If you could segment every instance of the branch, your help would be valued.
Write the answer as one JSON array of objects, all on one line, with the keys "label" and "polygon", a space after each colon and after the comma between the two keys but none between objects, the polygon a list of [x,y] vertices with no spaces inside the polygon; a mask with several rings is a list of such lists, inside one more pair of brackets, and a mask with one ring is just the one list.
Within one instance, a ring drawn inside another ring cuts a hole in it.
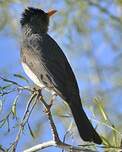
[{"label": "branch", "polygon": [[52,146],[60,148],[67,151],[74,152],[81,152],[79,151],[86,152],[96,152],[89,149],[83,147],[73,146],[65,143],[60,140],[55,124],[52,117],[51,111],[51,107],[54,100],[54,96],[53,95],[50,101],[50,104],[47,104],[44,99],[42,95],[41,96],[41,91],[39,92],[40,94],[39,98],[40,100],[43,104],[45,108],[45,112],[48,118],[50,125],[53,138],[53,140],[45,142],[41,144],[35,146],[29,149],[24,150],[24,152],[33,152],[44,149],[45,148],[51,147]]},{"label": "branch", "polygon": [[[16,136],[15,140],[11,145],[9,149],[6,151],[11,152],[15,152],[19,141],[23,132],[25,126],[28,121],[29,118],[32,112],[32,111],[36,104],[39,98],[39,100],[43,104],[45,108],[45,112],[48,118],[50,125],[53,138],[53,140],[46,142],[43,143],[35,146],[31,148],[24,151],[24,152],[41,150],[42,149],[52,146],[60,148],[67,151],[79,152],[79,151],[94,152],[90,150],[83,147],[83,148],[73,146],[65,143],[60,140],[56,127],[52,117],[51,110],[52,105],[56,96],[56,94],[53,94],[51,98],[51,100],[49,100],[49,104],[47,104],[43,98],[42,93],[41,95],[41,90],[33,90],[28,87],[24,87],[20,85],[14,81],[13,81],[0,77],[2,80],[8,83],[12,84],[16,86],[17,87],[10,92],[10,93],[16,91],[28,90],[32,95],[31,96],[27,104],[26,109],[20,124],[19,126],[19,130]],[[35,99],[34,102],[33,101],[32,103],[33,99]],[[9,92],[5,93],[8,94],[8,93]]]},{"label": "branch", "polygon": [[[28,122],[28,120],[32,112],[32,111],[36,104],[38,100],[44,105],[45,109],[45,114],[47,115],[51,129],[53,140],[48,141],[37,145],[30,148],[26,150],[23,151],[26,152],[32,152],[44,149],[52,146],[55,147],[61,148],[63,150],[73,152],[81,152],[79,151],[86,152],[97,152],[92,150],[88,147],[89,145],[74,146],[69,144],[66,144],[65,142],[65,138],[67,133],[65,134],[64,139],[63,141],[60,140],[55,124],[52,116],[51,109],[53,103],[56,96],[56,94],[53,94],[51,98],[51,100],[49,100],[49,104],[46,103],[41,93],[41,90],[36,90],[29,88],[31,87],[26,86],[22,86],[17,83],[14,81],[9,80],[4,78],[0,76],[0,79],[15,86],[17,88],[15,88],[10,92],[5,91],[8,90],[5,88],[10,88],[8,87],[12,85],[3,86],[5,87],[0,87],[1,91],[0,89],[2,95],[4,94],[8,94],[15,91],[21,91],[26,90],[30,92],[31,94],[31,96],[27,104],[25,112],[23,117],[19,126],[19,130],[16,137],[14,142],[11,145],[9,149],[5,150],[0,146],[0,150],[10,152],[15,152],[17,147],[17,145],[20,139],[23,132],[25,126]],[[121,147],[115,147],[109,144],[102,147],[97,147],[99,148],[108,149],[121,150]],[[12,111],[10,111],[6,117],[2,120],[0,122],[1,124],[2,122],[1,126],[4,125],[5,122],[3,121],[6,120],[6,122],[8,118]],[[19,95],[15,98],[13,105],[14,108]],[[112,128],[115,132],[116,131],[114,127],[114,129]],[[8,121],[8,126],[9,126],[9,122]],[[32,100],[35,99],[34,101]]]},{"label": "branch", "polygon": [[41,144],[39,144],[29,149],[22,151],[25,152],[35,152],[39,150],[46,149],[44,148],[52,147],[52,146],[60,148],[70,152],[97,152],[83,147],[71,146],[73,145],[66,144],[61,142],[57,143],[53,140],[50,141],[48,141]]},{"label": "branch", "polygon": [[53,138],[53,140],[57,142],[57,143],[60,142],[60,141],[57,130],[52,117],[51,111],[51,107],[53,103],[54,99],[54,98],[52,95],[49,106],[45,101],[41,94],[40,95],[40,100],[43,104],[45,107],[45,112],[48,118],[50,125]]},{"label": "branch", "polygon": [[[35,93],[33,93],[30,98],[26,107],[26,109],[23,117],[21,121],[18,133],[14,142],[9,149],[10,151],[14,152],[15,151],[20,138],[24,129],[24,127],[28,121],[29,118],[31,113],[32,113],[32,111],[35,106],[37,102],[37,94]],[[35,97],[35,102],[34,100],[33,105],[32,102]],[[30,105],[32,104],[32,106]]]}]

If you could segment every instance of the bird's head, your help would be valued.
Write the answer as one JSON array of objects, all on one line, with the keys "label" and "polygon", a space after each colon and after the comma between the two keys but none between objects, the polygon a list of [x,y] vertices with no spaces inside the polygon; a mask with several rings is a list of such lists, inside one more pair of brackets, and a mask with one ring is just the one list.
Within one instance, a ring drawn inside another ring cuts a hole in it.
[{"label": "bird's head", "polygon": [[48,12],[47,13],[40,9],[36,8],[29,7],[27,8],[26,8],[22,14],[22,17],[20,21],[22,28],[27,25],[36,30],[36,29],[40,29],[40,31],[45,32],[47,32],[48,28],[49,20],[50,16],[52,16],[55,12],[56,14],[56,10],[52,10]]}]

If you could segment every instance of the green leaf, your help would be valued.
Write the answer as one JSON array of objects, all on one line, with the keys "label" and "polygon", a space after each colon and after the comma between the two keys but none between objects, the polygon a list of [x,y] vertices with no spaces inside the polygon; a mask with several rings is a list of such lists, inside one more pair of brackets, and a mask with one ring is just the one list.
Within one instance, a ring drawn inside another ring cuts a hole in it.
[{"label": "green leaf", "polygon": [[0,114],[2,112],[3,106],[2,100],[0,100]]},{"label": "green leaf", "polygon": [[27,82],[28,83],[29,83],[28,79],[25,77],[19,74],[14,74],[14,76],[23,80]]},{"label": "green leaf", "polygon": [[0,76],[0,77],[3,81],[11,83],[15,85],[19,85],[17,82],[7,79],[4,78]]},{"label": "green leaf", "polygon": [[34,137],[35,139],[35,136],[28,122],[28,127],[31,135],[33,139]]},{"label": "green leaf", "polygon": [[0,90],[4,90],[10,87],[11,87],[12,84],[7,84],[9,85],[6,85],[2,87],[0,87]]},{"label": "green leaf", "polygon": [[2,126],[6,123],[6,119],[4,119],[0,121],[0,128],[2,128]]},{"label": "green leaf", "polygon": [[15,102],[12,106],[11,112],[12,110],[13,117],[16,117],[16,105]]},{"label": "green leaf", "polygon": [[6,151],[0,143],[0,152],[6,152],[7,150]]},{"label": "green leaf", "polygon": [[102,136],[100,137],[102,137],[103,145],[106,145],[108,147],[112,147],[111,143],[108,141],[110,140],[108,140]]},{"label": "green leaf", "polygon": [[16,117],[16,105],[18,100],[19,94],[17,97],[16,95],[16,99],[15,97],[11,110],[11,111],[13,115],[13,117]]},{"label": "green leaf", "polygon": [[97,98],[95,98],[94,101],[97,105],[105,121],[109,120],[108,119],[107,115],[106,114],[103,106],[102,103],[101,99]]},{"label": "green leaf", "polygon": [[112,131],[113,137],[113,142],[116,147],[119,146],[119,141],[118,141],[116,129],[114,125],[112,125],[113,129],[113,133]]}]

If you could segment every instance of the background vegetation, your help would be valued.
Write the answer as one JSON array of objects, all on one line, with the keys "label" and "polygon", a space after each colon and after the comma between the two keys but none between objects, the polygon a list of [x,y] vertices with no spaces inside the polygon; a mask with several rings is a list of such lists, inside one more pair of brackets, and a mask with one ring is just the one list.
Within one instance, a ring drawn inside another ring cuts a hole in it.
[{"label": "background vegetation", "polygon": [[[121,147],[122,125],[122,50],[122,0],[63,0],[61,1],[55,0],[0,0],[0,75],[6,79],[0,79],[0,144],[2,148],[7,148],[14,141],[18,128],[18,124],[24,112],[26,103],[30,95],[29,95],[27,91],[21,92],[10,92],[15,87],[13,83],[5,80],[12,80],[24,86],[32,84],[32,83],[25,74],[21,66],[19,53],[20,47],[20,41],[21,33],[19,21],[23,10],[28,6],[38,7],[47,11],[50,9],[54,9],[58,10],[57,14],[51,18],[50,22],[49,33],[58,43],[61,47],[66,55],[74,71],[77,78],[80,90],[82,102],[85,109],[94,126],[96,126],[97,130],[104,138],[104,142],[110,147]],[[41,104],[38,104],[35,108],[29,120],[29,124],[25,128],[24,133],[17,148],[18,152],[26,148],[51,138],[51,134],[49,128],[47,119],[43,112]],[[69,128],[70,132],[65,140],[71,144],[83,144],[77,132],[75,125],[68,108],[58,96],[53,107],[53,113],[59,134],[62,140],[64,135]],[[48,100],[50,94],[43,90],[44,97]],[[56,149],[50,148],[43,151],[60,151]],[[92,146],[92,150],[97,147]],[[104,151],[103,149],[99,149],[99,151]]]}]

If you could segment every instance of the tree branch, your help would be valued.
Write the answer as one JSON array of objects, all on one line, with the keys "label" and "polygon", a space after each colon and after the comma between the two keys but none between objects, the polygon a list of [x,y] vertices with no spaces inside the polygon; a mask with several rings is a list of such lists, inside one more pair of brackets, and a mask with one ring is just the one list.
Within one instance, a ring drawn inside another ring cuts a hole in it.
[{"label": "tree branch", "polygon": [[73,146],[65,143],[60,140],[55,124],[52,117],[51,111],[51,107],[54,100],[54,96],[53,95],[51,101],[50,99],[51,103],[52,104],[47,104],[44,99],[42,95],[41,96],[41,91],[39,91],[40,95],[39,98],[40,100],[43,104],[45,108],[45,112],[48,118],[50,125],[53,138],[53,140],[45,142],[41,144],[35,146],[29,149],[23,151],[26,152],[34,152],[38,150],[43,150],[41,149],[47,148],[52,146],[60,148],[67,151],[74,152],[80,152],[78,151],[87,152],[96,152],[89,149],[83,147]]},{"label": "tree branch", "polygon": [[[14,144],[13,142],[10,148],[9,147],[9,151],[15,152],[13,151],[15,151],[20,138],[24,129],[25,124],[27,123],[31,113],[32,113],[32,111],[35,106],[37,102],[37,94],[35,93],[33,93],[30,98],[26,107],[26,109],[23,117],[21,121],[18,133],[14,142]],[[33,105],[32,102],[35,97],[35,102],[34,100]],[[32,106],[30,105],[32,104]]]},{"label": "tree branch", "polygon": [[[19,126],[19,130],[15,139],[15,140],[7,150],[4,150],[3,147],[2,148],[0,144],[0,150],[10,152],[15,152],[19,141],[23,132],[25,126],[28,122],[28,120],[31,114],[33,109],[38,101],[41,101],[45,108],[45,114],[47,115],[51,129],[53,140],[48,141],[37,145],[23,151],[26,152],[32,152],[53,146],[56,147],[60,148],[63,150],[73,152],[80,152],[78,151],[87,152],[97,152],[90,149],[92,148],[87,146],[90,146],[88,145],[75,146],[68,144],[66,144],[65,141],[65,136],[63,141],[60,140],[52,115],[51,110],[52,105],[56,96],[56,94],[53,94],[51,98],[51,100],[49,100],[49,104],[47,104],[42,95],[40,90],[31,89],[30,87],[26,86],[22,86],[17,83],[14,81],[9,80],[2,77],[0,77],[0,79],[1,79],[6,82],[15,86],[17,88],[12,88],[12,92],[16,92],[25,90],[29,91],[30,94],[31,92],[31,96],[27,104],[23,117]],[[118,147],[110,145],[105,145],[101,147],[97,147],[100,148],[107,149],[120,150],[121,152],[121,146]],[[6,89],[12,85],[6,85],[8,86],[1,87],[0,90],[2,95],[6,92],[8,91],[9,92],[5,94],[7,94],[12,93],[10,92]],[[0,121],[1,124],[2,122],[1,127],[6,122],[12,112],[13,111],[10,111],[7,116]],[[15,99],[13,105],[15,107],[16,102],[18,98],[18,94]],[[115,132],[116,131],[114,127],[114,129],[112,128]],[[11,91],[10,88],[9,90]],[[35,99],[34,101],[32,100]]]},{"label": "tree branch", "polygon": [[40,95],[40,100],[43,104],[45,108],[45,112],[48,118],[50,125],[53,138],[54,141],[58,143],[59,141],[60,143],[60,141],[57,130],[52,117],[51,111],[51,107],[55,98],[52,96],[50,102],[49,106],[45,101],[42,95]]},{"label": "tree branch", "polygon": [[48,141],[41,144],[39,144],[33,147],[23,151],[24,152],[35,152],[39,150],[46,149],[44,148],[52,147],[52,146],[60,148],[70,152],[97,152],[92,150],[91,150],[84,147],[80,147],[74,146],[67,144],[61,142],[57,143],[53,140],[49,141]]}]

